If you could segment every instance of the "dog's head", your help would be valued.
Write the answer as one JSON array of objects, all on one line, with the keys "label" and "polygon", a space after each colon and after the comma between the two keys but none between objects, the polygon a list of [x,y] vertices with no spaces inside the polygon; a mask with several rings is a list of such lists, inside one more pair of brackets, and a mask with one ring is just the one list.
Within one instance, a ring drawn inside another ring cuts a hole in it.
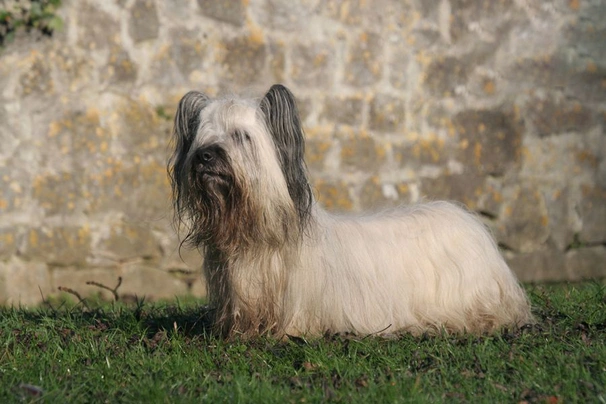
[{"label": "dog's head", "polygon": [[211,244],[221,249],[233,249],[253,243],[263,243],[278,246],[302,234],[309,220],[312,201],[312,193],[307,177],[304,159],[304,136],[293,95],[285,86],[274,85],[259,102],[234,98],[211,99],[200,92],[189,92],[180,101],[174,123],[174,137],[175,151],[169,162],[168,170],[172,186],[176,217],[179,223],[186,222],[190,230],[184,240],[192,245]]}]

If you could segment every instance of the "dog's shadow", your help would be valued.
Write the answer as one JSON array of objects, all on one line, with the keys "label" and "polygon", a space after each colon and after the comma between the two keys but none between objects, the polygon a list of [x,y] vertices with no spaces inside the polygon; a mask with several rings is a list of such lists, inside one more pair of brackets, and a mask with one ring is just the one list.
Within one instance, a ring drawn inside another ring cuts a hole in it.
[{"label": "dog's shadow", "polygon": [[213,310],[201,302],[190,302],[183,304],[178,301],[170,302],[159,302],[147,303],[144,298],[127,299],[112,302],[92,303],[84,299],[74,305],[52,303],[46,300],[38,309],[20,309],[20,316],[24,321],[40,325],[49,324],[53,330],[61,334],[76,336],[80,332],[90,331],[100,334],[117,331],[124,333],[131,343],[138,340],[148,346],[155,346],[158,341],[175,336],[179,338],[192,339],[205,339],[213,337],[212,326],[212,316]]},{"label": "dog's shadow", "polygon": [[[178,297],[168,302],[147,302],[146,298],[131,294],[120,294],[119,290],[123,281],[122,277],[118,277],[116,287],[111,287],[95,281],[89,281],[85,283],[109,292],[114,297],[111,301],[99,294],[94,298],[84,297],[76,290],[60,286],[59,290],[64,293],[63,298],[54,302],[50,299],[44,298],[40,310],[24,313],[27,318],[36,322],[49,317],[57,320],[66,319],[76,328],[86,327],[91,330],[102,332],[106,330],[130,330],[134,328],[140,331],[130,338],[134,340],[139,337],[143,340],[160,336],[169,336],[177,334],[186,338],[199,337],[209,337],[212,333],[212,309],[201,301],[188,299],[181,301]],[[74,305],[73,298],[78,299]]]},{"label": "dog's shadow", "polygon": [[133,314],[141,327],[145,328],[147,337],[152,338],[160,333],[170,336],[174,334],[178,334],[187,338],[202,337],[206,338],[212,336],[212,309],[205,305],[194,305],[183,308],[178,305],[169,305],[164,307],[153,305],[147,307],[135,308]]}]

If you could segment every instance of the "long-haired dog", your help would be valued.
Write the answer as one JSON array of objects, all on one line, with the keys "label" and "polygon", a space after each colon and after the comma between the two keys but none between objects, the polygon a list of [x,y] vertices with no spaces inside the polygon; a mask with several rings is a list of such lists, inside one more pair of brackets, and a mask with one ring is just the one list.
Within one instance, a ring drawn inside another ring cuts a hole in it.
[{"label": "long-haired dog", "polygon": [[450,203],[432,202],[367,216],[338,216],[327,213],[315,204],[304,161],[304,136],[293,95],[285,86],[275,85],[258,101],[235,98],[212,99],[199,92],[189,92],[180,101],[174,123],[175,150],[169,165],[177,221],[186,223],[189,231],[184,241],[203,250],[204,268],[215,330],[225,336],[251,336],[267,333],[277,336],[292,335],[318,336],[326,332],[351,332],[363,335],[401,331],[416,333],[447,331],[481,333],[505,327],[515,327],[532,321],[529,303],[515,276],[504,261],[488,231],[474,215]]}]

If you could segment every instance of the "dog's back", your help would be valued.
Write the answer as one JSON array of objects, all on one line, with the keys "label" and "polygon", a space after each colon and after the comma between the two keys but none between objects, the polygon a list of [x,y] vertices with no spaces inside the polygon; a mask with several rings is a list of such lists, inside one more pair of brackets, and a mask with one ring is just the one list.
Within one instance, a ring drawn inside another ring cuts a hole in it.
[{"label": "dog's back", "polygon": [[[288,284],[290,288],[305,288],[305,294],[290,311],[294,314],[286,330],[298,333],[320,333],[326,330],[349,330],[363,333],[390,332],[404,330],[418,333],[433,330],[480,332],[506,326],[516,326],[532,321],[529,304],[515,277],[501,256],[492,238],[482,223],[472,214],[453,204],[445,202],[433,202],[366,216],[333,216],[322,211],[317,212],[317,228],[301,252],[301,266],[290,273]],[[290,296],[301,293],[291,289]]]}]

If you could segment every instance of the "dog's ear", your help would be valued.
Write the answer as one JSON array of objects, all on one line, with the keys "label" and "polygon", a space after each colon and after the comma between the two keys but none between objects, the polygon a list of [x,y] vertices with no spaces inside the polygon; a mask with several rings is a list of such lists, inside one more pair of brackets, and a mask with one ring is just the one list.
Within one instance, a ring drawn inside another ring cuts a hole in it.
[{"label": "dog's ear", "polygon": [[183,142],[182,146],[190,144],[195,136],[196,131],[200,123],[200,114],[202,110],[210,101],[209,97],[200,92],[194,91],[190,91],[182,97],[179,103],[174,122],[174,134],[177,138],[177,142]]},{"label": "dog's ear", "polygon": [[271,87],[260,102],[260,108],[273,139],[277,152],[281,168],[285,178],[290,196],[297,209],[302,229],[309,218],[313,199],[311,188],[309,184],[304,160],[305,146],[305,140],[294,96],[285,86],[277,84]]},{"label": "dog's ear", "polygon": [[195,91],[191,91],[182,97],[180,101],[174,118],[173,139],[175,149],[173,154],[169,161],[168,171],[174,185],[178,185],[179,177],[184,166],[187,154],[195,137],[196,132],[200,123],[200,119],[201,112],[210,101],[209,97],[200,92]]},{"label": "dog's ear", "polygon": [[167,170],[171,183],[175,205],[176,216],[180,216],[183,209],[183,173],[185,169],[186,156],[193,142],[200,120],[201,111],[210,101],[209,97],[202,93],[194,91],[190,91],[180,101],[175,115],[173,132],[174,152],[168,162]]}]

